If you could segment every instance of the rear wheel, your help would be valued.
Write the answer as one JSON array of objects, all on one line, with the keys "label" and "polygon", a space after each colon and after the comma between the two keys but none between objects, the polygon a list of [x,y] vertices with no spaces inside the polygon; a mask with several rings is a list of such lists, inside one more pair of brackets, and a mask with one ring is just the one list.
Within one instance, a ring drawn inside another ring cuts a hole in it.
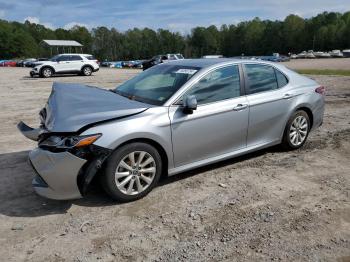
[{"label": "rear wheel", "polygon": [[51,68],[47,67],[46,67],[42,69],[41,72],[41,77],[48,78],[52,76],[53,74],[53,70]]},{"label": "rear wheel", "polygon": [[102,178],[102,183],[105,190],[113,199],[122,202],[127,202],[136,200],[141,198],[148,194],[156,185],[161,175],[162,167],[161,157],[156,149],[150,145],[145,143],[132,143],[124,146],[114,152],[107,161],[107,163],[104,176]]},{"label": "rear wheel", "polygon": [[298,111],[293,114],[293,115],[289,120],[286,127],[284,134],[283,141],[282,145],[286,148],[289,149],[297,149],[301,147],[305,143],[310,131],[310,122],[308,114],[304,111]]},{"label": "rear wheel", "polygon": [[92,73],[92,68],[90,66],[86,66],[82,68],[82,74],[85,76],[90,76]]}]

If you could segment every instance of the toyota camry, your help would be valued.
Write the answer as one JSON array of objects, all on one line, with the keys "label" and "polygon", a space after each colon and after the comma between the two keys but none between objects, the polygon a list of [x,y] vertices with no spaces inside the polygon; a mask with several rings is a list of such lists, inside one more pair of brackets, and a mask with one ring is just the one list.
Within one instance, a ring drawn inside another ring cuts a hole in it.
[{"label": "toyota camry", "polygon": [[107,193],[114,199],[121,202],[133,201],[146,195],[154,188],[162,175],[172,175],[278,144],[290,150],[302,147],[311,131],[321,125],[323,120],[325,89],[314,81],[291,70],[280,64],[260,61],[225,59],[191,59],[174,61],[154,66],[112,90],[108,90],[77,84],[54,83],[51,94],[45,106],[40,112],[40,124],[38,128],[31,128],[21,121],[17,127],[27,138],[38,141],[38,147],[29,153],[29,160],[36,174],[32,184],[38,194],[51,199],[72,199],[82,197],[87,191],[94,177],[98,177]]}]

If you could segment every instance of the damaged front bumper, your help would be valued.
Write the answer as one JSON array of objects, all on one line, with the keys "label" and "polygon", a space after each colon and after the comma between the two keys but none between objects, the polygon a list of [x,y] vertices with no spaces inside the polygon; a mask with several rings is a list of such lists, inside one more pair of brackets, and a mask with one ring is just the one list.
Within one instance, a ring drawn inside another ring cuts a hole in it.
[{"label": "damaged front bumper", "polygon": [[61,200],[82,198],[82,196],[78,186],[78,175],[82,167],[87,161],[68,152],[63,152],[55,153],[38,148],[36,148],[29,153],[29,160],[37,174],[35,178],[33,179],[32,184],[35,190],[40,195],[52,199]]},{"label": "damaged front bumper", "polygon": [[28,138],[39,142],[39,147],[33,150],[29,154],[29,161],[36,173],[36,175],[32,182],[35,191],[40,195],[47,198],[59,200],[64,200],[81,198],[87,190],[90,183],[99,170],[102,168],[104,162],[112,151],[108,149],[91,144],[87,146],[79,148],[66,148],[50,146],[44,142],[51,137],[49,132],[42,128],[33,129],[22,122],[17,126],[21,133]]}]

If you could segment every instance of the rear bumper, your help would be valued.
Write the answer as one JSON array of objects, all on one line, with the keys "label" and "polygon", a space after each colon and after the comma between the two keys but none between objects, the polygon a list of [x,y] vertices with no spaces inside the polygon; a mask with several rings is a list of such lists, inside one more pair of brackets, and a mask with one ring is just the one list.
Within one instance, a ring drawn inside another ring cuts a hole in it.
[{"label": "rear bumper", "polygon": [[95,68],[97,69],[93,69],[93,72],[95,72],[99,71],[99,68]]},{"label": "rear bumper", "polygon": [[29,153],[29,160],[37,175],[32,182],[33,187],[37,194],[47,198],[59,200],[64,200],[81,198],[82,196],[78,187],[77,180],[80,170],[87,161],[78,157],[68,152],[63,152],[55,153],[38,148],[37,148]]}]

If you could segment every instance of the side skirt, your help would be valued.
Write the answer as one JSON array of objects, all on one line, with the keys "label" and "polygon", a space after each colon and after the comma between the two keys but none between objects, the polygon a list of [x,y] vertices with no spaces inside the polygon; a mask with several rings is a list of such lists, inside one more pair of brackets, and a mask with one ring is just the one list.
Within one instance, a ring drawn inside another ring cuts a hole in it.
[{"label": "side skirt", "polygon": [[241,149],[221,155],[206,159],[174,168],[169,169],[168,171],[168,175],[170,176],[178,174],[187,171],[207,165],[222,161],[228,159],[235,157],[236,157],[249,153],[262,149],[276,145],[281,143],[281,141],[280,140],[276,140],[268,143],[260,144],[245,148]]}]

